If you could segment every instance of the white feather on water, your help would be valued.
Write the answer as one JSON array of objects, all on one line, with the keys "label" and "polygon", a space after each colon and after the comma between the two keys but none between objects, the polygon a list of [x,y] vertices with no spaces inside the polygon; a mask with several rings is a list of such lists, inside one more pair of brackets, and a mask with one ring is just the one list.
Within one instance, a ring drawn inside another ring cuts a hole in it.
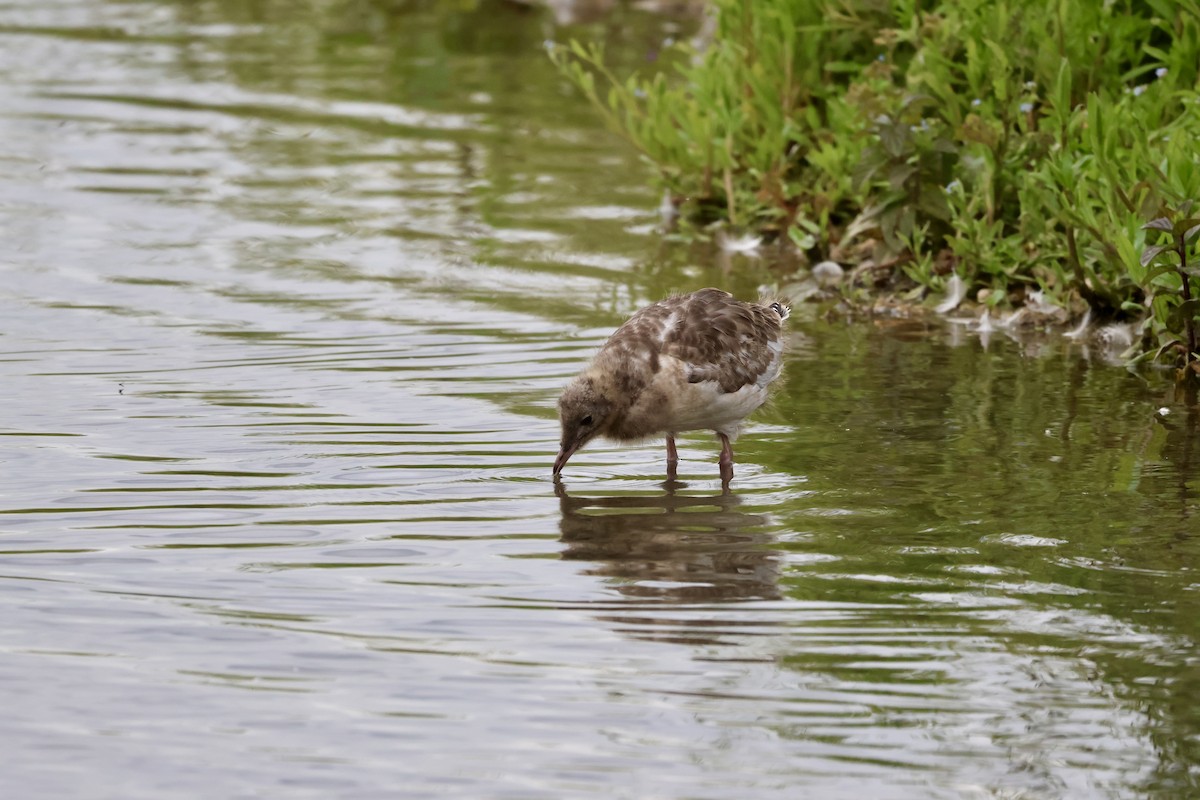
[{"label": "white feather on water", "polygon": [[721,249],[727,253],[738,253],[748,255],[753,255],[757,254],[763,240],[761,236],[745,235],[735,236],[722,235],[719,241]]},{"label": "white feather on water", "polygon": [[940,314],[945,314],[955,309],[962,301],[965,297],[967,289],[965,282],[955,272],[947,283],[946,298],[943,302],[936,306],[935,311]]},{"label": "white feather on water", "polygon": [[1071,331],[1064,334],[1066,338],[1073,340],[1078,340],[1084,338],[1088,333],[1091,317],[1091,309],[1089,308],[1085,313],[1079,325]]}]

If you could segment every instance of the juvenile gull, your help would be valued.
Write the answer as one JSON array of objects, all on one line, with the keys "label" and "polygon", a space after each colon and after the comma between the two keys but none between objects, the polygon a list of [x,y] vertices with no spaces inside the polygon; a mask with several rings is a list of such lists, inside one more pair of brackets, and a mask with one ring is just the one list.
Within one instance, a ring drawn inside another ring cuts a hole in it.
[{"label": "juvenile gull", "polygon": [[668,478],[674,478],[678,458],[674,438],[678,432],[707,429],[715,431],[723,445],[719,461],[722,483],[727,487],[733,475],[732,443],[737,438],[743,419],[767,401],[770,386],[782,369],[783,324],[790,310],[779,302],[746,303],[710,287],[687,295],[672,297],[639,310],[610,337],[589,365],[565,387],[558,404],[562,430],[561,448],[552,471],[557,480],[571,455],[599,435],[623,443],[666,435]]}]

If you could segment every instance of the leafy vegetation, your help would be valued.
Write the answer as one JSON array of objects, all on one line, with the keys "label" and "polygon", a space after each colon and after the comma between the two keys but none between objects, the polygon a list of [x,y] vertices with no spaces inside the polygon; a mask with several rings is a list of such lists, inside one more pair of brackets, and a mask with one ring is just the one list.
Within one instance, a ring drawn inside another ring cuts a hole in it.
[{"label": "leafy vegetation", "polygon": [[1198,313],[1196,227],[1189,201],[1200,200],[1200,158],[1194,145],[1200,132],[1200,0],[1114,0],[1104,3],[1028,0],[941,2],[850,0],[714,0],[714,33],[707,45],[679,44],[677,74],[618,76],[608,69],[600,46],[575,42],[551,48],[551,57],[619,132],[655,166],[658,179],[679,205],[684,223],[694,234],[721,225],[790,240],[810,257],[866,266],[855,273],[872,287],[919,296],[941,289],[954,273],[988,306],[1020,305],[1031,293],[1076,312],[1088,307],[1096,320],[1137,321],[1142,351],[1193,361]]}]

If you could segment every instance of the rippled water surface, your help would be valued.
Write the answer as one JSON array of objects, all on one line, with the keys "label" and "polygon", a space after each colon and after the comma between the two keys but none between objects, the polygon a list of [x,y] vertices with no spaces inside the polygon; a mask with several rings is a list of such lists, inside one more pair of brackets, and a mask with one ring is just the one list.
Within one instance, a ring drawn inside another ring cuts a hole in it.
[{"label": "rippled water surface", "polygon": [[0,3],[0,657],[0,791],[6,797],[1002,798],[1186,798],[1200,790],[1200,536],[1197,413],[1155,381],[1089,359],[1066,343],[1032,345],[872,325],[834,326],[797,315],[785,386],[739,442],[734,493],[721,496],[710,436],[681,440],[680,486],[664,487],[662,446],[592,449],[574,458],[561,493],[548,480],[557,438],[555,392],[627,312],[668,292],[718,284],[748,297],[771,278],[771,260],[710,263],[663,243],[641,164],[552,73],[540,48],[545,38],[603,37],[623,70],[654,62],[665,38],[691,35],[697,20],[626,6],[582,22],[509,2],[19,2]]}]

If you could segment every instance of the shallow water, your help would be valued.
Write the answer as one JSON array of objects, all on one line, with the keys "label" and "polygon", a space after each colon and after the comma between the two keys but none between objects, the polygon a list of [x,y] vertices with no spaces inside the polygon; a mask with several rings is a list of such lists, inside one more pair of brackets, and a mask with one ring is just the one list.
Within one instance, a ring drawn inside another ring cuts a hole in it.
[{"label": "shallow water", "polygon": [[663,487],[662,447],[594,448],[573,458],[562,493],[548,479],[556,447],[555,392],[628,311],[667,292],[717,284],[749,296],[771,279],[769,259],[695,265],[656,235],[657,213],[638,162],[550,72],[540,48],[544,38],[603,37],[627,68],[655,59],[664,37],[688,35],[696,21],[623,8],[585,25],[557,27],[551,14],[506,3],[25,3],[0,5],[0,227],[6,244],[0,293],[0,686],[0,791],[6,797],[514,797],[742,798],[1189,797],[1200,783],[1198,417],[1156,379],[1102,364],[1067,343],[1020,344],[956,332],[796,319],[784,387],[741,439],[733,494],[721,495],[710,436],[681,441],[680,486]]}]

